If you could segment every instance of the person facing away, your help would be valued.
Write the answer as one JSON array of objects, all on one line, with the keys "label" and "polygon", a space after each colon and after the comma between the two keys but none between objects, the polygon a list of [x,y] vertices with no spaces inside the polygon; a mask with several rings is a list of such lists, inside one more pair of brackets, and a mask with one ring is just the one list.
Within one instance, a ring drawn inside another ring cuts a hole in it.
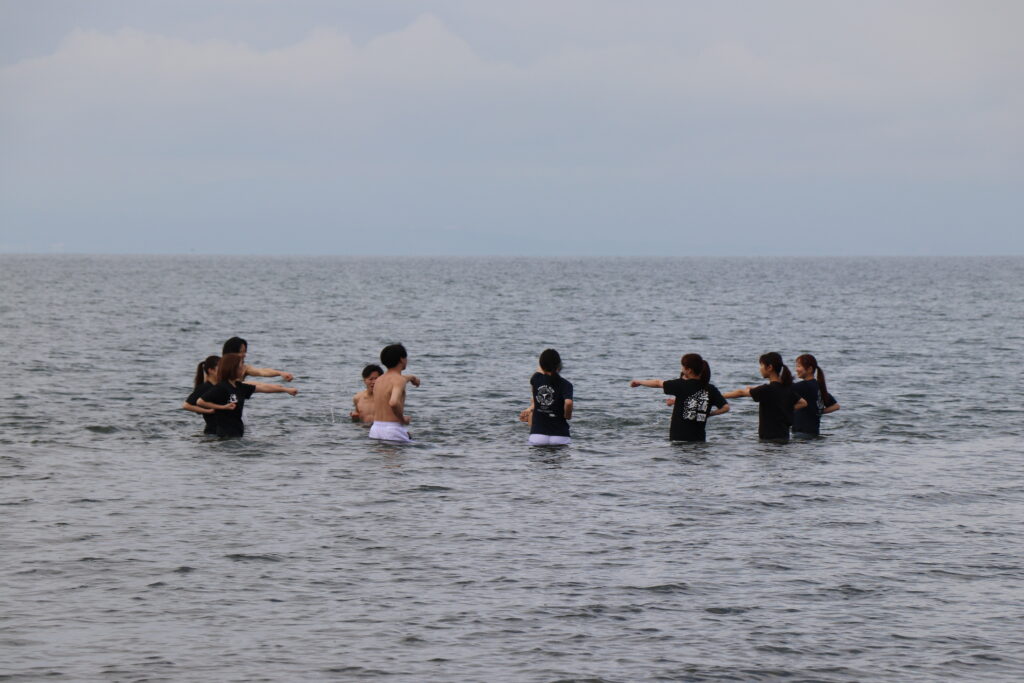
[{"label": "person facing away", "polygon": [[[244,363],[242,380],[247,376],[266,377],[280,377],[285,381],[291,382],[294,378],[294,374],[270,368],[257,368]],[[237,336],[229,339],[223,344],[222,354],[235,353],[240,354],[244,360],[247,353],[247,341]]]},{"label": "person facing away", "polygon": [[531,391],[531,405],[520,413],[519,419],[530,424],[529,444],[537,446],[546,445],[567,445],[571,443],[569,421],[573,412],[573,385],[567,380],[560,376],[562,365],[559,353],[553,349],[546,349],[540,355],[537,370],[530,379]]},{"label": "person facing away", "polygon": [[360,421],[365,424],[371,424],[374,419],[374,386],[376,381],[384,372],[382,368],[375,364],[368,364],[362,371],[362,378],[365,389],[352,396],[353,410],[350,415],[353,421]]},{"label": "person facing away", "polygon": [[294,397],[299,391],[295,388],[269,383],[247,383],[242,381],[244,374],[244,359],[241,354],[229,353],[222,357],[217,368],[217,383],[198,400],[199,407],[215,409],[216,434],[221,437],[240,437],[244,435],[243,411],[246,400],[254,393],[286,393]]},{"label": "person facing away", "polygon": [[806,407],[794,412],[793,436],[804,437],[818,436],[820,432],[820,421],[822,415],[838,411],[840,407],[836,400],[827,390],[824,371],[818,365],[815,357],[810,354],[802,354],[795,359],[795,370],[800,382],[794,382],[793,388],[807,403]]},{"label": "person facing away", "polygon": [[794,411],[806,407],[807,402],[797,394],[793,387],[792,374],[782,361],[781,355],[775,352],[769,352],[759,357],[759,370],[762,377],[769,380],[768,384],[757,386],[749,386],[722,394],[726,398],[749,396],[759,404],[759,438],[764,440],[783,441],[789,440]]},{"label": "person facing away", "polygon": [[411,383],[416,387],[420,386],[420,381],[415,375],[402,375],[408,364],[408,355],[403,344],[393,344],[385,347],[381,352],[380,359],[386,370],[374,383],[373,394],[373,422],[368,436],[374,439],[401,442],[412,442],[406,427],[411,421],[404,411],[407,384]]},{"label": "person facing away", "polygon": [[216,434],[216,426],[215,409],[200,407],[197,402],[207,391],[213,387],[216,381],[216,370],[221,356],[211,355],[198,364],[195,375],[193,392],[187,397],[182,405],[183,409],[203,415],[205,423],[204,434]]},{"label": "person facing away", "polygon": [[630,387],[644,386],[663,389],[664,393],[675,397],[666,400],[666,404],[674,406],[670,426],[670,439],[674,441],[702,442],[706,440],[706,421],[708,417],[722,414],[730,410],[730,406],[716,387],[709,383],[711,374],[710,366],[699,354],[691,353],[681,357],[681,374],[679,379],[665,380],[631,380]]}]

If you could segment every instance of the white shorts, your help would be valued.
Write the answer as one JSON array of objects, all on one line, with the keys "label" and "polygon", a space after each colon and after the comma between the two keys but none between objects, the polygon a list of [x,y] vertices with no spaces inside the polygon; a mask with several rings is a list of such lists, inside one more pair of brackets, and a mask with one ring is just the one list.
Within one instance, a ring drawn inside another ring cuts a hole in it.
[{"label": "white shorts", "polygon": [[549,445],[567,445],[571,444],[571,438],[567,436],[558,436],[539,434],[529,434],[529,444],[534,446]]},{"label": "white shorts", "polygon": [[404,425],[398,422],[390,422],[374,421],[369,432],[369,437],[373,439],[401,442],[412,442],[408,432]]}]

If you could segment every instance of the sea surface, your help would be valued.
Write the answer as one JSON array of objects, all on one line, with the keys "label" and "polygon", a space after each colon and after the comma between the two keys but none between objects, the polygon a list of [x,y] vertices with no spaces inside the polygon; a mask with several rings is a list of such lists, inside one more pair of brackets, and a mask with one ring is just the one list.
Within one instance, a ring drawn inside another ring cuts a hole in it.
[{"label": "sea surface", "polygon": [[[1024,672],[1024,258],[598,259],[594,260],[59,256],[0,256],[0,345],[3,380],[0,422],[0,676],[2,681],[949,681],[1020,681]],[[658,390],[628,387],[630,378],[674,378],[683,352],[699,352],[711,362],[713,383],[724,391],[760,382],[756,358],[766,351],[815,354],[842,409],[823,418],[823,438],[781,445],[758,442],[756,403],[734,398],[731,413],[710,419],[707,444],[673,444],[667,440],[670,410]],[[202,436],[199,416],[180,410],[198,362],[235,334],[249,340],[249,363],[293,372],[300,395],[258,394],[246,405],[244,439],[220,441]],[[407,395],[414,446],[376,444],[348,416],[363,366],[396,340],[409,348],[409,370],[423,381]],[[574,444],[564,449],[531,448],[517,413],[529,403],[529,378],[544,348],[558,348],[575,389]]]}]

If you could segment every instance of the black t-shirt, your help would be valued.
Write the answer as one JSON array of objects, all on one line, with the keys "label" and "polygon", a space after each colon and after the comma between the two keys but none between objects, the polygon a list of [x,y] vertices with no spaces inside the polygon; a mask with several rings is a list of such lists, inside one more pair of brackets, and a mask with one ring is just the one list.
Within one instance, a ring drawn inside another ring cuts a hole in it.
[{"label": "black t-shirt", "polygon": [[573,387],[571,383],[560,376],[556,377],[538,372],[531,377],[530,383],[532,388],[534,409],[530,432],[534,434],[541,434],[551,436],[571,436],[568,422],[565,418],[565,400],[573,398]]},{"label": "black t-shirt", "polygon": [[207,391],[202,397],[205,401],[220,405],[228,404],[233,402],[237,404],[234,410],[216,410],[213,414],[215,418],[216,434],[223,437],[241,437],[244,433],[244,426],[242,418],[244,403],[255,392],[255,385],[239,382],[233,386],[226,381],[222,381]]},{"label": "black t-shirt", "polygon": [[719,409],[728,403],[714,385],[703,386],[698,379],[675,379],[663,382],[664,393],[676,397],[670,427],[670,439],[678,441],[706,441],[705,425],[707,417],[713,406]]},{"label": "black t-shirt", "polygon": [[820,430],[820,418],[826,408],[836,403],[834,397],[827,392],[822,396],[816,378],[793,383],[793,389],[803,398],[807,401],[808,407],[795,411],[792,431],[810,435],[818,435]]},{"label": "black t-shirt", "polygon": [[[196,407],[198,399],[203,397],[214,385],[209,382],[204,382],[189,395],[185,402]],[[205,422],[204,434],[216,434],[216,425],[215,414],[204,414],[202,416]]]},{"label": "black t-shirt", "polygon": [[750,396],[754,401],[759,403],[759,438],[773,440],[785,440],[790,438],[790,427],[793,422],[793,406],[800,398],[791,385],[787,386],[778,381],[756,387],[750,389]]}]

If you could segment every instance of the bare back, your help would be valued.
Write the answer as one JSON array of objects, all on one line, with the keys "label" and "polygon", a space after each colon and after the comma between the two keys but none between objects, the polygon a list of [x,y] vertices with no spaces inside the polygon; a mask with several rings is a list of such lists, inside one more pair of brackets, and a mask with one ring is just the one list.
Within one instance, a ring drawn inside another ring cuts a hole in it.
[{"label": "bare back", "polygon": [[[379,422],[391,422],[408,423],[408,418],[404,416],[405,389],[407,378],[395,369],[390,369],[375,381],[373,396],[373,420]],[[392,407],[393,399],[395,407]]]}]

